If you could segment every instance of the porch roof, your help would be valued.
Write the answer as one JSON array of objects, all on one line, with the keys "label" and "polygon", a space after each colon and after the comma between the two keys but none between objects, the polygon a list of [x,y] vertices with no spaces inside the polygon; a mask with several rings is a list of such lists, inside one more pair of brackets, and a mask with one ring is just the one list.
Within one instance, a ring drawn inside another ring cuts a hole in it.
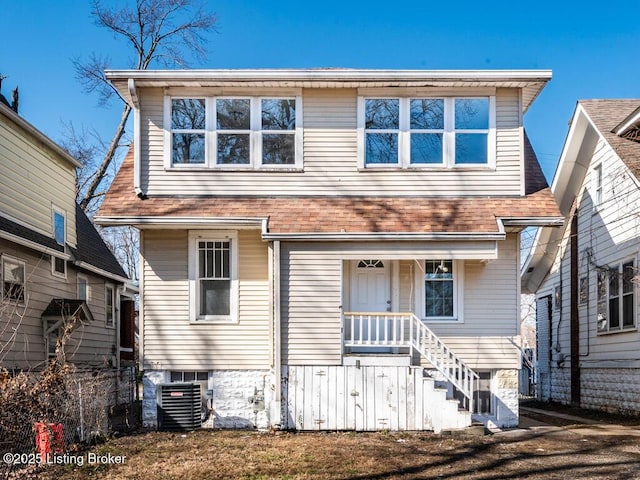
[{"label": "porch roof", "polygon": [[102,205],[95,222],[106,224],[141,224],[140,219],[164,221],[170,218],[175,220],[200,219],[256,220],[266,219],[269,234],[439,234],[480,234],[503,233],[502,224],[555,224],[562,217],[548,187],[520,197],[455,197],[313,196],[153,196],[144,200],[135,195],[133,188],[133,154],[125,159]]}]

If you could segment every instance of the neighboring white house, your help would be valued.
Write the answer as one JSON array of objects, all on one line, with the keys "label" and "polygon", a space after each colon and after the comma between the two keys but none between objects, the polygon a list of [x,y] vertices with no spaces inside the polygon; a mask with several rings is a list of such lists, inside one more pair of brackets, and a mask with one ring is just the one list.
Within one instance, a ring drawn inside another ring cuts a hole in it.
[{"label": "neighboring white house", "polygon": [[551,189],[566,220],[564,229],[540,229],[531,257],[523,275],[523,290],[537,293],[537,304],[539,395],[541,399],[574,404],[584,407],[624,413],[640,413],[640,336],[638,329],[638,267],[640,246],[640,100],[581,100],[577,104]]},{"label": "neighboring white house", "polygon": [[122,268],[75,200],[76,168],[81,166],[78,161],[21,117],[0,93],[0,283],[0,367],[15,371],[41,368],[55,355],[58,336],[72,320],[76,325],[65,350],[67,360],[82,368],[118,367],[121,361],[133,361],[133,303],[125,285],[129,282]]},{"label": "neighboring white house", "polygon": [[135,110],[135,144],[106,196],[96,221],[104,225],[134,225],[141,230],[141,367],[144,371],[143,421],[151,426],[158,422],[157,385],[163,393],[175,382],[202,382],[215,426],[249,426],[305,429],[410,430],[462,427],[471,424],[471,412],[488,425],[513,426],[518,422],[520,283],[519,234],[524,227],[561,224],[562,220],[525,133],[521,119],[552,74],[548,71],[428,71],[320,69],[302,70],[107,71],[107,78]]}]

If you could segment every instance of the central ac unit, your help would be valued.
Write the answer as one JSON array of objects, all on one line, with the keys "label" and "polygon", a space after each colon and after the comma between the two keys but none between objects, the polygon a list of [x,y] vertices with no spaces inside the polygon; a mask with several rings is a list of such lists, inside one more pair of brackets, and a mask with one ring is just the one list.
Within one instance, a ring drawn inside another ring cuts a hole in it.
[{"label": "central ac unit", "polygon": [[163,431],[187,431],[196,429],[201,427],[202,421],[201,410],[201,386],[196,383],[171,383],[157,385],[157,408],[158,430]]}]

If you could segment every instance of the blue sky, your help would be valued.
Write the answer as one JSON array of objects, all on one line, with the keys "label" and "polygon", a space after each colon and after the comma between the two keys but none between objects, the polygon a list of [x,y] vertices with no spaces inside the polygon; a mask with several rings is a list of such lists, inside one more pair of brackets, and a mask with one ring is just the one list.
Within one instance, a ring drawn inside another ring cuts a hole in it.
[{"label": "blue sky", "polygon": [[[301,68],[324,67],[421,69],[552,69],[554,77],[525,117],[525,125],[548,179],[552,177],[567,131],[567,127],[577,100],[587,98],[640,98],[640,62],[637,58],[637,46],[640,42],[640,25],[635,16],[601,2],[541,1],[532,3],[497,1],[491,2],[377,1],[324,0],[320,2],[219,0],[209,2],[210,8],[219,18],[218,31],[209,35],[209,59],[199,68]],[[61,140],[64,122],[95,129],[108,141],[119,118],[120,106],[99,107],[95,96],[85,94],[75,78],[71,59],[86,58],[93,52],[110,55],[113,68],[130,68],[130,51],[107,31],[94,25],[88,0],[4,0],[0,12],[0,73],[8,77],[3,84],[2,92],[7,98],[17,84],[20,89],[21,115],[56,141]]]}]

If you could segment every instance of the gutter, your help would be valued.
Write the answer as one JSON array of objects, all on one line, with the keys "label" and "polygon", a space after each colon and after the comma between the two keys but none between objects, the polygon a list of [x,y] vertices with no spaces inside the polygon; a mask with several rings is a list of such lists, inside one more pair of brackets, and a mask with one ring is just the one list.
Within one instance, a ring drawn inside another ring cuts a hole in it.
[{"label": "gutter", "polygon": [[123,217],[98,216],[94,218],[94,223],[104,226],[129,226],[127,225],[162,227],[168,227],[172,226],[181,227],[192,225],[200,227],[213,226],[240,226],[251,227],[262,226],[264,231],[267,220],[266,218],[254,218],[232,217],[225,218],[187,217],[159,217],[155,216]]},{"label": "gutter", "polygon": [[390,240],[438,241],[459,240],[490,240],[494,241],[499,240],[504,240],[506,236],[505,232],[477,233],[461,233],[456,232],[452,233],[345,233],[262,233],[263,240],[277,240],[300,241],[318,240],[327,241],[367,241]]},{"label": "gutter", "polygon": [[141,188],[141,148],[140,133],[141,129],[140,122],[140,106],[136,88],[135,81],[133,78],[128,78],[128,91],[130,96],[133,109],[134,119],[133,118],[134,130],[133,155],[134,155],[134,193],[140,198],[144,198],[144,193]]},{"label": "gutter", "polygon": [[126,290],[134,293],[138,293],[138,287],[135,286],[129,278],[114,274],[103,269],[94,266],[90,264],[83,261],[74,261],[73,263],[76,267],[81,268],[104,277],[114,280],[118,282],[126,285]]},{"label": "gutter", "polygon": [[42,245],[36,242],[33,242],[22,237],[0,230],[0,238],[4,239],[37,251],[66,260],[67,261],[71,260],[71,255],[62,251],[55,250],[48,247]]}]

